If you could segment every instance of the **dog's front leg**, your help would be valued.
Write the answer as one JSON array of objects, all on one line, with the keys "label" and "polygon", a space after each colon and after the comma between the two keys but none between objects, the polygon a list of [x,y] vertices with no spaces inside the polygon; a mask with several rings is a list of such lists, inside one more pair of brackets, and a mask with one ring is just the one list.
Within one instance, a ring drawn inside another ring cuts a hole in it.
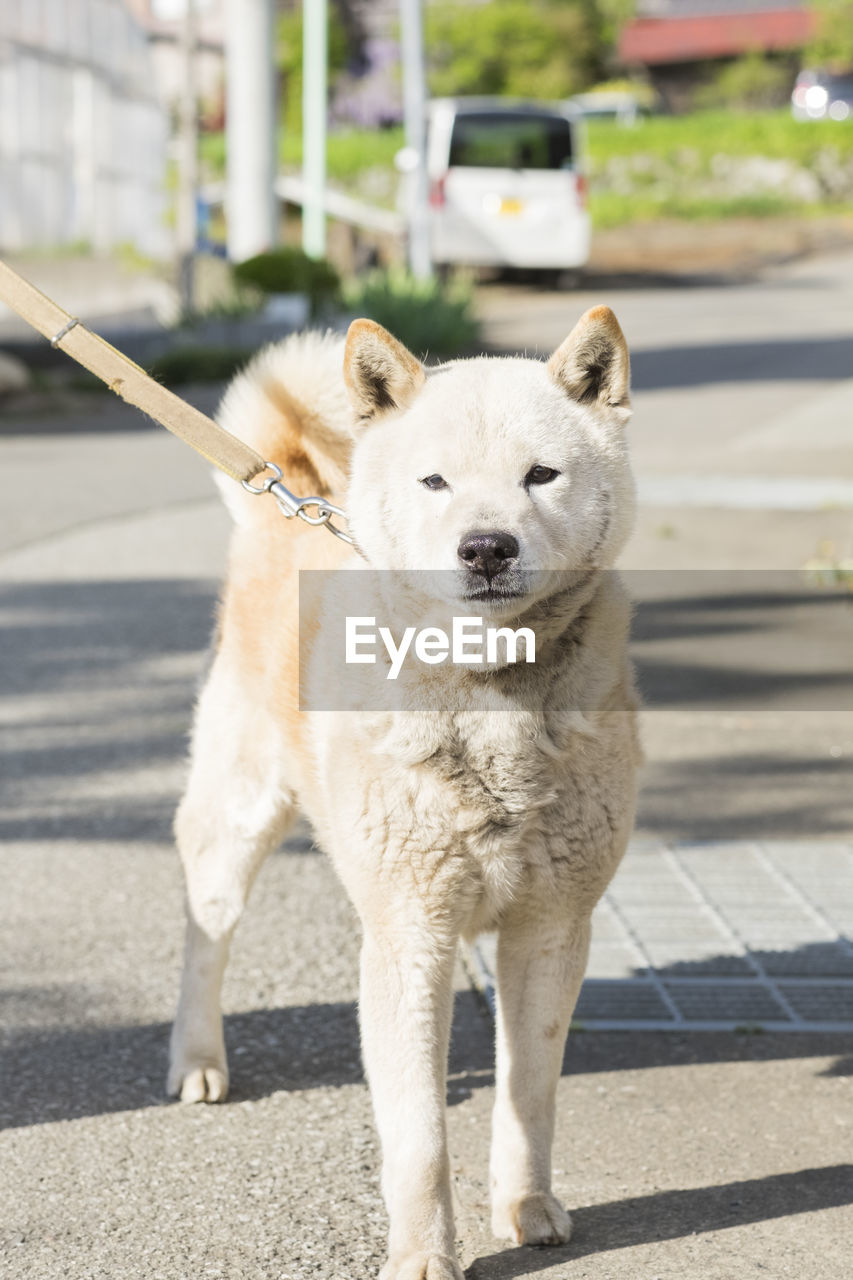
[{"label": "dog's front leg", "polygon": [[571,1219],[551,1192],[551,1151],[554,1127],[556,1091],[570,1019],[586,967],[590,935],[589,920],[544,919],[526,914],[519,919],[506,921],[500,932],[497,959],[498,997],[496,1083],[491,1163],[492,1227],[496,1236],[523,1244],[556,1244],[570,1239]]},{"label": "dog's front leg", "polygon": [[452,1002],[452,976],[457,938],[437,938],[421,924],[397,924],[393,935],[366,927],[362,952],[360,1014],[363,1051],[383,1154],[382,1188],[390,1219],[389,1259],[381,1273],[381,1280],[462,1280],[462,1272],[456,1261],[445,1122],[446,1069]]}]

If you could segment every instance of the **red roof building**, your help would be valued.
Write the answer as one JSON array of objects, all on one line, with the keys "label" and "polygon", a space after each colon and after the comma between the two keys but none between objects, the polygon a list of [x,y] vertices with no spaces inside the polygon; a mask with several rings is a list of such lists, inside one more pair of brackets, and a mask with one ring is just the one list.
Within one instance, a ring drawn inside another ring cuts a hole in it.
[{"label": "red roof building", "polygon": [[619,58],[625,64],[645,67],[670,105],[684,105],[689,96],[689,85],[705,79],[710,65],[755,52],[774,54],[794,59],[813,35],[815,16],[805,0],[639,0],[637,15],[622,31],[619,44]]},{"label": "red roof building", "polygon": [[737,56],[756,50],[767,52],[793,50],[803,47],[812,34],[814,17],[810,10],[798,7],[774,8],[749,12],[731,12],[664,17],[638,17],[623,30],[619,48],[621,60],[628,63],[641,63],[649,66],[667,63],[696,61]]}]

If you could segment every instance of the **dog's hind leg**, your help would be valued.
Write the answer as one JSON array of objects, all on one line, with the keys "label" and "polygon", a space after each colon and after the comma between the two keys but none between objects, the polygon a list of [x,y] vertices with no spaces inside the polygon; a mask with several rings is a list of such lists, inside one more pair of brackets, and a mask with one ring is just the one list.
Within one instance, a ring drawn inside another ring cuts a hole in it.
[{"label": "dog's hind leg", "polygon": [[569,1024],[587,963],[590,931],[588,919],[544,918],[536,913],[519,912],[519,918],[509,918],[500,929],[497,958],[498,996],[496,1083],[491,1162],[492,1226],[495,1235],[522,1244],[557,1244],[570,1239],[571,1218],[551,1192],[551,1151],[554,1127],[556,1091]]},{"label": "dog's hind leg", "polygon": [[231,939],[256,875],[266,855],[280,842],[295,812],[294,797],[283,782],[281,740],[273,722],[262,706],[250,705],[229,680],[227,673],[216,664],[198,706],[189,782],[176,818],[175,831],[186,880],[187,931],[180,999],[171,1038],[168,1092],[188,1102],[224,1100],[229,1085],[220,1004],[221,986]]}]

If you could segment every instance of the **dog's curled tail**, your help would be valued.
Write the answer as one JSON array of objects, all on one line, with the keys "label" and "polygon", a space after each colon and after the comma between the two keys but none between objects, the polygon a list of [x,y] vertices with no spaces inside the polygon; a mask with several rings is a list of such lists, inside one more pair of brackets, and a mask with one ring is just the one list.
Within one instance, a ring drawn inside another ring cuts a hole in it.
[{"label": "dog's curled tail", "polygon": [[[310,332],[291,336],[260,351],[228,387],[217,414],[217,421],[234,435],[250,444],[266,459],[280,466],[284,485],[299,496],[315,495],[343,497],[353,439],[349,425],[352,416],[343,379],[344,337],[334,333]],[[270,498],[256,499],[221,473],[216,478],[230,513],[242,525],[276,509]]]}]

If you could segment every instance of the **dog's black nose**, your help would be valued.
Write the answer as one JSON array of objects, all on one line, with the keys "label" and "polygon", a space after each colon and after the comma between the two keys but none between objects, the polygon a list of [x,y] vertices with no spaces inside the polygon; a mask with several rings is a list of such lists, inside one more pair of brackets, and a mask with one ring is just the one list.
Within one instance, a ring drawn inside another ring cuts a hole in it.
[{"label": "dog's black nose", "polygon": [[464,536],[458,547],[458,555],[467,568],[490,579],[504,570],[519,555],[519,546],[515,537],[505,532],[481,532],[475,531]]}]

